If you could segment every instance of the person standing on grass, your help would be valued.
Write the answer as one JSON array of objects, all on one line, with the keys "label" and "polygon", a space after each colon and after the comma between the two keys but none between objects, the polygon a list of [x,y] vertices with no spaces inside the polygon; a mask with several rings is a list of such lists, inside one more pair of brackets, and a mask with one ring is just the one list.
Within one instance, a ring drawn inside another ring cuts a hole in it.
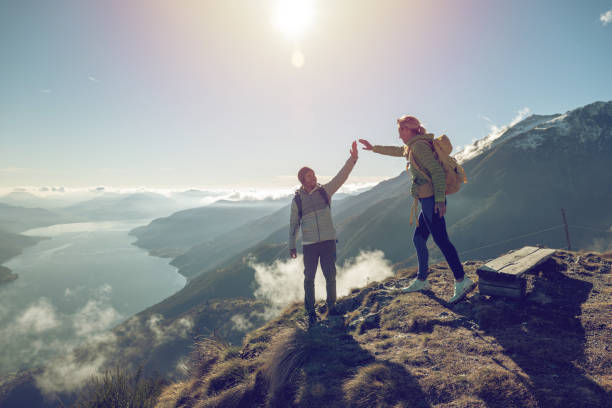
[{"label": "person standing on grass", "polygon": [[[413,237],[418,259],[418,271],[417,278],[413,280],[409,286],[401,289],[402,293],[430,290],[432,284],[427,280],[428,268],[428,257],[427,240],[431,234],[435,242],[445,257],[455,277],[454,294],[448,303],[455,303],[461,300],[474,288],[475,284],[470,278],[465,276],[464,270],[456,250],[448,236],[444,217],[446,213],[446,179],[444,169],[435,157],[432,147],[433,139],[433,134],[428,134],[415,116],[404,116],[397,120],[399,136],[405,146],[373,146],[365,139],[359,140],[365,150],[369,150],[380,154],[399,157],[405,157],[408,162],[408,170],[412,177],[411,194],[420,202],[422,209],[419,215],[416,228]],[[410,163],[411,159],[417,163]]]},{"label": "person standing on grass", "polygon": [[296,244],[299,226],[301,226],[304,269],[304,276],[305,308],[311,325],[316,322],[314,279],[319,262],[326,281],[328,315],[335,315],[339,313],[335,307],[336,295],[336,232],[332,221],[330,205],[331,198],[347,179],[358,159],[357,143],[353,142],[350,151],[350,156],[344,165],[333,179],[327,183],[322,185],[317,183],[315,172],[310,167],[302,167],[297,174],[302,187],[297,191],[291,205],[289,236],[289,249],[291,258],[297,258]]}]

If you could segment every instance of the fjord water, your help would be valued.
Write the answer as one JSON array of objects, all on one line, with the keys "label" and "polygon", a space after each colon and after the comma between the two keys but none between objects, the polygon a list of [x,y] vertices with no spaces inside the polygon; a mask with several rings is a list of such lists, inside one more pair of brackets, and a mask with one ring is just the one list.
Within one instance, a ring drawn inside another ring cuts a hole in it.
[{"label": "fjord water", "polygon": [[19,279],[0,288],[0,374],[34,367],[60,355],[78,345],[104,335],[113,327],[130,316],[160,301],[182,288],[186,279],[178,274],[176,269],[168,264],[169,259],[161,259],[149,256],[146,251],[131,245],[134,239],[127,234],[134,227],[147,224],[149,220],[140,221],[83,223],[58,225],[27,231],[27,235],[48,237],[5,264],[19,275]]}]

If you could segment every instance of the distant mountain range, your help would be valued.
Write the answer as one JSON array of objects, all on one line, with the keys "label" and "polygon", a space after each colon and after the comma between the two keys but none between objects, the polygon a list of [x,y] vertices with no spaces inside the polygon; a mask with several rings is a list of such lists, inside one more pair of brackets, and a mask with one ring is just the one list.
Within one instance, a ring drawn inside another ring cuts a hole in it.
[{"label": "distant mountain range", "polygon": [[[288,199],[252,201],[254,200],[235,201],[221,200],[206,206],[180,211],[166,217],[156,219],[146,226],[136,228],[129,233],[139,239],[133,244],[148,250],[155,255],[165,257],[175,257],[179,256],[201,243],[213,245],[218,242],[219,237],[234,229],[244,225],[252,221],[268,215],[286,203]],[[256,240],[248,243],[258,242]]]},{"label": "distant mountain range", "polygon": [[80,217],[85,220],[92,221],[122,220],[137,219],[149,219],[161,216],[177,210],[178,206],[174,200],[161,194],[147,192],[145,193],[122,194],[114,193],[106,193],[102,196],[63,208],[59,211],[74,217]]},{"label": "distant mountain range", "polygon": [[67,219],[63,216],[47,210],[39,208],[24,208],[0,203],[0,264],[20,254],[22,250],[39,242],[41,238],[26,236],[20,233],[32,228],[46,226],[64,222]]}]

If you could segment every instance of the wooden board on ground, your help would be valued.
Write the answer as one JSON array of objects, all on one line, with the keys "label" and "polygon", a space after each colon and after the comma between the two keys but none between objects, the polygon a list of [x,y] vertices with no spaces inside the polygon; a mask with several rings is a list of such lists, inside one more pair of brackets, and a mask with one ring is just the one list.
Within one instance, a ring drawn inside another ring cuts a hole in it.
[{"label": "wooden board on ground", "polygon": [[525,291],[525,283],[522,275],[536,266],[542,263],[552,256],[556,250],[527,246],[515,251],[514,251],[497,258],[478,268],[477,273],[479,277],[479,290],[481,294],[515,297],[520,297],[524,295]]},{"label": "wooden board on ground", "polygon": [[518,298],[522,297],[525,293],[525,288],[526,284],[523,279],[521,284],[516,286],[504,286],[496,285],[492,284],[487,281],[479,280],[478,287],[479,285],[479,293],[482,295],[499,296],[513,298]]}]

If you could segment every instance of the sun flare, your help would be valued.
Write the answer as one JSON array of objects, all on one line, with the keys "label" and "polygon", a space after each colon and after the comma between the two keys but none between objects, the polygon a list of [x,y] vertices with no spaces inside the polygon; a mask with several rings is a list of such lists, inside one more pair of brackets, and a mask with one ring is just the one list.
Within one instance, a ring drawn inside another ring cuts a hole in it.
[{"label": "sun flare", "polygon": [[297,39],[300,38],[312,23],[312,19],[314,12],[314,0],[278,0],[276,6],[273,21],[276,27],[282,32],[293,39]]}]

